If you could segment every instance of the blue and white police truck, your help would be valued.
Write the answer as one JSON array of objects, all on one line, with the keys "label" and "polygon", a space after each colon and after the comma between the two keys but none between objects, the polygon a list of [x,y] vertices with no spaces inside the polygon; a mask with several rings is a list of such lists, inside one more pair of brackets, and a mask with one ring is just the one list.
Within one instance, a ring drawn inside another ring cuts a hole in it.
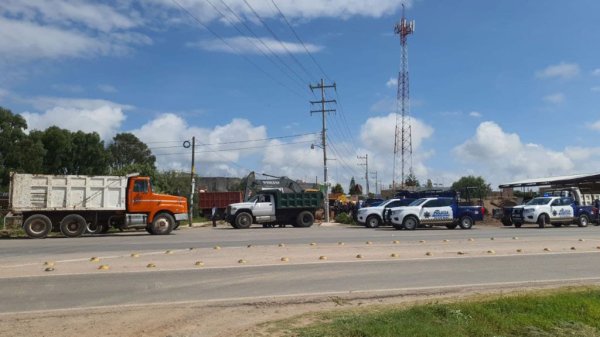
[{"label": "blue and white police truck", "polygon": [[403,207],[392,208],[388,219],[396,229],[401,229],[414,230],[419,227],[445,226],[449,229],[453,229],[459,226],[463,229],[471,229],[475,222],[483,220],[485,209],[480,206],[463,206],[459,205],[458,198],[438,197],[429,197],[417,199],[407,206]]},{"label": "blue and white police truck", "polygon": [[531,199],[530,201],[523,205],[513,207],[511,218],[512,222],[516,228],[520,228],[524,224],[537,224],[539,228],[543,228],[547,225],[552,225],[558,227],[575,223],[580,227],[587,227],[594,215],[593,206],[588,206],[580,205],[573,197],[553,196],[539,197]]}]

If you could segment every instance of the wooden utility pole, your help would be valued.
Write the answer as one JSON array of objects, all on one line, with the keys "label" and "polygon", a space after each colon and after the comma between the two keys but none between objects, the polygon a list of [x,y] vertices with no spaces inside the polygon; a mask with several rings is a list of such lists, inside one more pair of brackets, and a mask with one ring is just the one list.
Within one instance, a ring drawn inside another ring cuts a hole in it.
[{"label": "wooden utility pole", "polygon": [[325,191],[324,200],[325,222],[329,222],[329,202],[328,198],[329,190],[327,174],[327,154],[326,150],[327,146],[326,141],[326,113],[331,112],[335,112],[335,109],[326,109],[326,103],[336,103],[336,100],[325,100],[325,88],[332,88],[336,89],[335,81],[332,85],[325,85],[324,81],[325,80],[321,79],[319,84],[315,85],[309,85],[310,89],[314,92],[314,89],[320,89],[321,93],[321,101],[311,101],[310,104],[321,104],[321,110],[310,110],[311,115],[314,113],[320,112],[322,115],[322,141],[321,146],[323,150],[324,174],[324,179]]}]

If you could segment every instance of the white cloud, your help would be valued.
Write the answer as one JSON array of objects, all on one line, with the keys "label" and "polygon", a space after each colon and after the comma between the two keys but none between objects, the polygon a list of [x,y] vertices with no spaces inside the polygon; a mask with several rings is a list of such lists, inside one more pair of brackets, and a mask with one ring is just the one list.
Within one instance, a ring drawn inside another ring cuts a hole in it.
[{"label": "white cloud", "polygon": [[595,69],[590,73],[594,76],[600,76],[600,68],[596,68],[598,69]]},{"label": "white cloud", "polygon": [[[282,41],[281,44],[279,41],[269,38],[264,38],[258,39],[249,37],[237,36],[239,37],[225,38],[224,42],[220,40],[208,40],[197,42],[187,43],[187,47],[194,47],[209,51],[227,52],[237,54],[251,54],[268,53],[272,52],[276,54],[284,54],[288,52],[293,53],[304,53],[305,51],[303,46],[299,43],[295,43]],[[306,48],[312,53],[320,51],[323,47],[307,43],[305,43]]]},{"label": "white cloud", "polygon": [[124,111],[131,107],[103,100],[78,99],[56,98],[49,98],[39,98],[34,100],[34,106],[47,108],[45,112],[41,113],[37,113],[25,112],[21,114],[26,120],[30,131],[31,129],[44,130],[51,126],[56,126],[73,131],[96,132],[100,135],[103,140],[109,140],[119,129],[126,117]]},{"label": "white cloud", "polygon": [[557,93],[549,95],[543,97],[544,102],[555,104],[560,104],[565,102],[566,98],[564,94],[562,93]]},{"label": "white cloud", "polygon": [[386,86],[389,88],[397,88],[398,83],[398,79],[396,78],[391,78],[386,82]]},{"label": "white cloud", "polygon": [[244,162],[254,163],[256,157],[261,157],[266,141],[252,141],[259,139],[263,139],[267,137],[266,127],[262,126],[254,126],[246,119],[234,119],[226,125],[220,125],[211,129],[188,125],[186,120],[172,113],[165,113],[146,123],[139,128],[130,131],[152,148],[157,158],[157,166],[161,169],[171,169],[189,171],[191,163],[191,150],[178,146],[185,140],[191,140],[195,135],[196,139],[196,166],[198,173],[202,176],[216,176],[220,175],[233,176],[242,176],[248,173],[250,168],[244,167]]},{"label": "white cloud", "polygon": [[592,87],[590,90],[593,92],[600,92],[600,86],[594,86],[596,87]]},{"label": "white cloud", "polygon": [[507,133],[495,122],[487,121],[480,124],[474,136],[455,148],[454,152],[458,159],[467,164],[483,166],[481,175],[485,177],[493,177],[493,183],[499,183],[505,181],[526,178],[550,176],[571,173],[577,168],[575,161],[567,155],[566,151],[562,152],[548,149],[538,144],[524,144],[516,133]]},{"label": "white cloud", "polygon": [[106,84],[101,84],[96,87],[101,91],[102,91],[106,93],[116,93],[117,91],[117,90],[114,86]]},{"label": "white cloud", "polygon": [[469,117],[470,116],[474,118],[481,118],[482,116],[481,112],[473,111],[469,113]]},{"label": "white cloud", "polygon": [[578,64],[561,62],[560,64],[548,66],[548,67],[536,73],[536,77],[544,79],[549,78],[557,78],[568,79],[576,77],[580,74],[580,67]]},{"label": "white cloud", "polygon": [[588,125],[588,128],[593,130],[600,131],[600,120],[597,121],[592,123]]}]

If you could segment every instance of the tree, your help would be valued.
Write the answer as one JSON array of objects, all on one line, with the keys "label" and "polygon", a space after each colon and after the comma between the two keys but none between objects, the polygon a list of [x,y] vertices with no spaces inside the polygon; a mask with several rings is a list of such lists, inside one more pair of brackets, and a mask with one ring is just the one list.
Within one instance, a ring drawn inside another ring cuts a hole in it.
[{"label": "tree", "polygon": [[122,171],[133,165],[149,168],[156,170],[155,161],[156,163],[156,158],[146,144],[141,141],[134,135],[130,133],[121,133],[113,137],[113,142],[108,147],[108,151],[110,156],[109,163],[111,171]]},{"label": "tree", "polygon": [[431,179],[427,179],[426,186],[428,189],[432,189],[433,188],[433,184]]},{"label": "tree", "polygon": [[44,171],[43,173],[50,174],[68,174],[73,166],[72,149],[72,136],[70,131],[56,126],[52,126],[43,131],[33,131],[30,136],[41,142],[46,150],[43,163]]},{"label": "tree", "polygon": [[343,187],[339,183],[337,184],[332,188],[331,193],[339,193],[343,194],[344,192]]},{"label": "tree", "polygon": [[355,195],[356,193],[355,194],[356,185],[354,177],[352,177],[349,186],[349,192],[347,192],[351,195]]},{"label": "tree", "polygon": [[490,184],[486,183],[486,181],[480,176],[476,177],[471,175],[467,176],[463,176],[457,181],[452,184],[452,189],[453,189],[465,195],[467,187],[469,190],[469,196],[478,198],[482,198],[486,197],[491,190]]},{"label": "tree", "polygon": [[69,172],[69,174],[86,175],[97,175],[106,174],[108,170],[108,153],[104,146],[104,142],[102,141],[97,133],[85,133],[81,131],[71,134],[71,150],[71,162]]},{"label": "tree", "polygon": [[404,182],[404,185],[408,187],[420,187],[420,183],[419,181],[414,174],[414,173],[411,172],[406,178]]}]

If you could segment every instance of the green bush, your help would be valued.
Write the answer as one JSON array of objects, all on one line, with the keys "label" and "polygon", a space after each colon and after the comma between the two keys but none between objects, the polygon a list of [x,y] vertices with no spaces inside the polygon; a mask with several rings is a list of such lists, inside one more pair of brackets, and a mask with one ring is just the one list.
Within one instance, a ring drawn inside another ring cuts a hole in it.
[{"label": "green bush", "polygon": [[354,222],[351,216],[347,213],[340,213],[336,215],[335,220],[337,223],[348,224],[354,224]]}]

